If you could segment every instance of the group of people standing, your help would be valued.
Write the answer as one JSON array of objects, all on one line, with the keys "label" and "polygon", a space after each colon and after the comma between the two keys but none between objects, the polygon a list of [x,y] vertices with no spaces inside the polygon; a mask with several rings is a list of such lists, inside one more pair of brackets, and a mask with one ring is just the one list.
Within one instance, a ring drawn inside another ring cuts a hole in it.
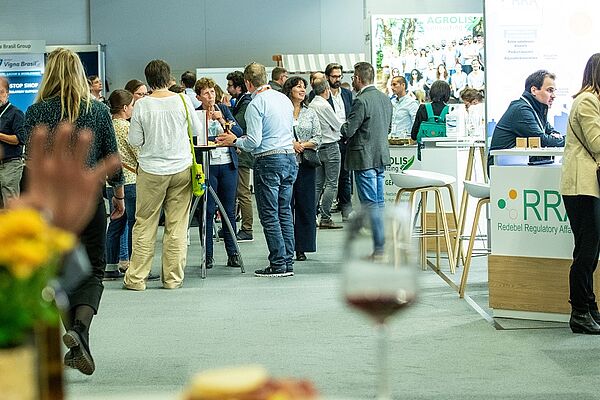
[{"label": "group of people standing", "polygon": [[[387,138],[391,115],[391,106],[386,96],[374,88],[374,69],[367,62],[354,65],[353,87],[358,94],[353,104],[351,92],[340,89],[342,66],[334,65],[326,71],[327,78],[317,81],[314,107],[306,106],[307,82],[297,76],[283,81],[282,93],[268,86],[265,67],[255,62],[229,76],[228,93],[235,93],[236,101],[231,109],[216,103],[214,81],[204,78],[195,82],[194,91],[200,106],[196,107],[189,96],[171,91],[172,81],[169,65],[161,60],[150,61],[144,71],[147,84],[133,80],[122,90],[114,90],[106,101],[91,91],[96,83],[88,84],[80,58],[72,51],[60,48],[49,54],[44,76],[37,99],[24,115],[8,102],[9,85],[5,78],[0,78],[1,141],[15,147],[17,155],[5,150],[0,168],[14,160],[23,165],[23,147],[40,124],[50,130],[50,139],[66,122],[74,137],[91,130],[91,145],[87,163],[90,168],[119,152],[122,166],[108,178],[110,211],[109,248],[107,253],[107,213],[103,196],[98,194],[92,215],[80,234],[80,240],[87,252],[92,268],[91,274],[81,277],[76,289],[68,293],[70,307],[63,320],[66,330],[63,340],[69,349],[63,362],[85,374],[92,374],[96,368],[89,346],[89,328],[101,301],[107,254],[113,263],[118,252],[117,238],[125,229],[129,240],[130,263],[124,274],[124,289],[143,291],[151,269],[161,208],[165,215],[161,275],[162,287],[177,290],[183,283],[186,260],[188,223],[192,196],[190,170],[193,154],[188,135],[188,125],[195,133],[203,131],[196,108],[207,111],[210,135],[222,147],[211,153],[211,184],[220,198],[225,198],[230,219],[235,222],[235,193],[241,182],[248,186],[248,174],[238,175],[240,154],[251,159],[245,166],[254,168],[254,187],[258,212],[268,247],[268,265],[255,271],[258,277],[285,277],[294,275],[294,261],[306,259],[305,253],[316,250],[316,211],[320,196],[317,186],[326,194],[324,207],[330,211],[340,168],[354,172],[360,201],[373,212],[374,253],[382,249],[383,168],[389,161]],[[321,148],[321,171],[304,165],[303,152]],[[347,204],[337,201],[344,218],[348,218],[351,189],[347,187]],[[226,240],[229,266],[235,267],[239,261]],[[325,211],[319,225],[326,228],[337,227]],[[232,129],[224,122],[239,119]],[[370,115],[373,109],[381,109],[382,115]],[[0,169],[4,196],[4,167]],[[368,123],[370,117],[378,121],[377,126]],[[209,220],[214,209],[209,203]],[[10,130],[5,127],[5,120],[11,123]],[[207,243],[207,262],[211,254]]]}]

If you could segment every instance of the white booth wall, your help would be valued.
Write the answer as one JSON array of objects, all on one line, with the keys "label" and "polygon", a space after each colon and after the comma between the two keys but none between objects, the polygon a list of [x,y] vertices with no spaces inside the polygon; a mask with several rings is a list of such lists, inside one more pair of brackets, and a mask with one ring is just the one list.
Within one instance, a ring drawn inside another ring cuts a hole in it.
[{"label": "white booth wall", "polygon": [[131,78],[143,79],[143,67],[152,58],[163,58],[171,64],[175,77],[187,69],[229,67],[244,65],[251,60],[274,66],[272,54],[321,53],[370,53],[364,39],[368,29],[364,19],[370,14],[447,13],[483,12],[483,0],[428,0],[408,1],[386,0],[314,0],[292,1],[268,0],[221,0],[217,1],[199,0],[174,0],[170,3],[159,0],[104,0],[100,1],[84,0],[0,0],[0,25],[4,28],[0,34],[0,40],[17,39],[44,39],[48,45],[101,43],[107,45],[107,72],[111,89],[121,87]]}]

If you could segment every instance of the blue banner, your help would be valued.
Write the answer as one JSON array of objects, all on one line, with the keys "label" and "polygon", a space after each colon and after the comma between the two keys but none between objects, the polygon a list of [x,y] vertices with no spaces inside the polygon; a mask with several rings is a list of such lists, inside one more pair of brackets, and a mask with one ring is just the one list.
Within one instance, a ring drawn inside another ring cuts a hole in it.
[{"label": "blue banner", "polygon": [[5,41],[0,43],[0,75],[5,76],[9,82],[9,101],[15,106],[24,112],[35,100],[41,83],[44,70],[44,41],[15,41],[13,42]]}]

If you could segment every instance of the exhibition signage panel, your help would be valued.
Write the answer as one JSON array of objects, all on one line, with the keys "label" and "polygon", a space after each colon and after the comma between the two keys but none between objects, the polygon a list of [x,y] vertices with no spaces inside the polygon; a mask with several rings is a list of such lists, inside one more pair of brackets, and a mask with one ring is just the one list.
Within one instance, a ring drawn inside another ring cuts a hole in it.
[{"label": "exhibition signage panel", "polygon": [[573,0],[566,3],[559,0],[511,1],[486,0],[484,5],[486,29],[486,47],[494,50],[487,53],[486,77],[488,117],[488,134],[491,135],[496,124],[506,110],[510,102],[518,98],[523,91],[526,77],[535,71],[542,68],[556,74],[556,99],[548,111],[548,120],[560,133],[566,133],[568,122],[568,114],[573,101],[571,96],[579,90],[585,65],[589,57],[598,51],[597,39],[600,34],[600,24],[595,20],[600,10],[600,2],[584,0]]},{"label": "exhibition signage panel", "polygon": [[574,245],[573,237],[559,190],[561,165],[537,166],[491,166],[491,248],[494,255],[548,258],[571,259]]},{"label": "exhibition signage panel", "polygon": [[41,40],[16,40],[12,41],[0,41],[0,75],[6,76],[9,80],[10,96],[10,102],[15,106],[24,112],[35,101],[42,79],[44,68],[45,41]]},{"label": "exhibition signage panel", "polygon": [[393,183],[390,176],[391,173],[399,173],[405,169],[412,169],[421,170],[421,162],[416,157],[417,151],[415,146],[390,146],[390,152],[391,164],[385,168],[384,189],[384,199],[386,203],[391,204],[395,203],[396,194],[400,188]]},{"label": "exhibition signage panel", "polygon": [[[483,14],[450,14],[373,15],[371,21],[371,62],[374,66],[376,71],[376,86],[384,90],[389,89],[389,77],[395,75],[403,75],[409,79],[411,70],[416,69],[424,73],[429,60],[433,62],[436,69],[440,64],[445,64],[451,75],[454,71],[456,57],[464,63],[464,55],[468,53],[470,58],[483,56],[483,44],[471,43],[467,49],[467,43],[463,43],[463,39],[470,37],[471,39],[484,34]],[[427,51],[427,57],[422,58],[418,56],[422,49]],[[413,49],[417,49],[417,56],[413,53]]]}]

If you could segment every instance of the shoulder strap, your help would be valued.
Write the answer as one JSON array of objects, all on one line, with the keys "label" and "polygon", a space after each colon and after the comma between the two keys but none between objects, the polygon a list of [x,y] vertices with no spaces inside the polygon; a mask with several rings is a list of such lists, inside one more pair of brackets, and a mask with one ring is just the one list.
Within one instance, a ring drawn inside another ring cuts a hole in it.
[{"label": "shoulder strap", "polygon": [[0,112],[0,118],[2,117],[7,110],[11,107],[11,103],[9,102],[8,102],[6,107],[5,108],[2,112],[1,114]]},{"label": "shoulder strap", "polygon": [[445,123],[446,117],[447,113],[448,115],[449,109],[448,105],[446,105],[443,109],[439,117],[441,121],[444,121]]},{"label": "shoulder strap", "polygon": [[189,114],[187,104],[184,99],[182,94],[180,93],[179,95],[184,105],[185,111],[186,112],[187,128],[190,143],[190,147],[192,156],[192,161],[193,159],[195,164],[195,154],[193,144],[193,138]]},{"label": "shoulder strap", "polygon": [[596,159],[591,152],[575,132],[575,131],[572,126],[570,119],[569,120],[569,125],[574,135],[587,152],[594,161],[594,162],[598,163]]},{"label": "shoulder strap", "polygon": [[434,118],[435,116],[432,108],[431,103],[425,103],[425,106],[427,113],[428,120],[430,120]]}]

